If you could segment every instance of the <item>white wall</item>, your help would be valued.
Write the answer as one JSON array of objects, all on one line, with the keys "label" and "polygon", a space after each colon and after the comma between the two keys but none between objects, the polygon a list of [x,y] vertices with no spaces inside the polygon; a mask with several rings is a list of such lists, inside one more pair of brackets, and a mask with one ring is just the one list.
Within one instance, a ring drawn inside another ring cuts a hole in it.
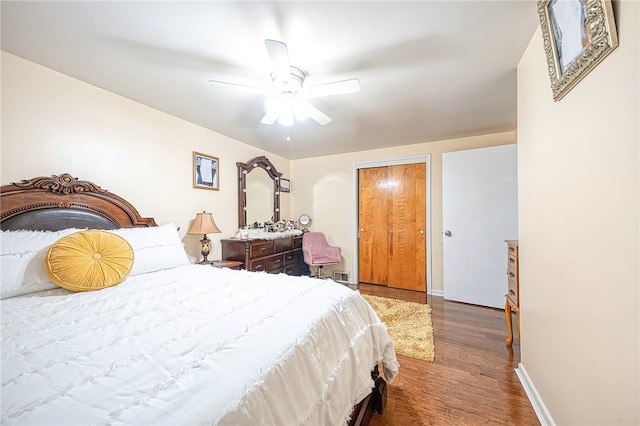
[{"label": "white wall", "polygon": [[640,425],[639,274],[640,133],[639,128],[639,3],[635,1],[615,2],[620,46],[559,102],[553,102],[540,30],[535,34],[518,67],[518,120],[520,276],[522,336],[521,352],[522,364],[555,423],[563,425]]},{"label": "white wall", "polygon": [[[56,175],[67,172],[80,179],[92,181],[132,202],[144,217],[154,217],[159,225],[172,222],[181,227],[181,236],[185,234],[196,213],[204,210],[212,212],[222,233],[208,236],[214,241],[211,259],[220,258],[220,239],[235,235],[237,228],[237,194],[236,161],[245,162],[256,156],[266,155],[283,176],[289,176],[289,161],[280,157],[263,151],[159,111],[6,53],[2,51],[2,129],[0,182],[4,184],[38,176]],[[220,161],[219,192],[192,188],[192,156],[193,150],[218,157]],[[189,235],[184,238],[188,253],[195,258],[200,256],[199,236]],[[290,202],[288,193],[281,196],[282,217],[287,218]]]}]

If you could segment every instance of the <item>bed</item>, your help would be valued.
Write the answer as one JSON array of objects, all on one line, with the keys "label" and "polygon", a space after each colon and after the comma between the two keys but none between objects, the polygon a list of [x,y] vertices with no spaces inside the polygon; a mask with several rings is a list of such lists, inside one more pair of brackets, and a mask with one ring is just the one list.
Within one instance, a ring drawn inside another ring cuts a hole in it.
[{"label": "bed", "polygon": [[[190,264],[174,224],[157,225],[152,218],[143,218],[129,202],[95,184],[64,174],[25,180],[1,187],[2,297],[1,424],[83,424],[190,425],[201,424],[238,425],[272,424],[281,425],[307,424],[330,425],[366,423],[373,409],[381,413],[386,383],[378,373],[381,365],[386,379],[392,381],[399,368],[393,346],[384,325],[359,293],[333,281],[226,269]],[[124,243],[132,258],[119,282],[94,291],[62,288],[55,284],[61,279],[55,261],[67,241],[90,235]]]}]

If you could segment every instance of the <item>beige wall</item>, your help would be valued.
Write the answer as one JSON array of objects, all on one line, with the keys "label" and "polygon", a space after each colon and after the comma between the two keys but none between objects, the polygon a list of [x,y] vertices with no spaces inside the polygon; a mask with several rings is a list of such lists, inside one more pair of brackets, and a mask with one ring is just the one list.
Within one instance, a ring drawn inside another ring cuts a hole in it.
[{"label": "beige wall", "polygon": [[[258,155],[266,155],[285,177],[289,175],[289,161],[130,100],[29,62],[2,51],[2,130],[0,183],[5,184],[22,179],[67,172],[80,179],[92,181],[132,202],[144,217],[155,217],[159,224],[172,222],[181,227],[180,233],[184,236],[191,220],[199,210],[213,212],[216,223],[223,232],[209,236],[214,242],[211,258],[220,258],[220,239],[235,235],[237,228],[237,194],[236,161],[245,162]],[[211,191],[192,188],[192,154],[193,150],[220,158],[220,191]],[[189,235],[184,239],[189,256],[200,257],[200,237]],[[287,217],[290,201],[289,194],[283,194],[281,204],[283,217]]]},{"label": "beige wall", "polygon": [[430,175],[431,215],[432,290],[443,291],[442,235],[442,153],[489,146],[515,143],[515,132],[503,133],[389,148],[291,161],[292,197],[291,211],[294,218],[303,213],[309,214],[313,220],[311,230],[326,232],[329,242],[341,247],[344,260],[342,264],[326,270],[348,271],[353,279],[357,267],[354,263],[355,239],[357,228],[354,220],[357,209],[354,174],[354,164],[359,162],[381,160],[430,154],[431,171]]},{"label": "beige wall", "polygon": [[520,260],[522,343],[522,364],[555,423],[563,425],[640,425],[639,276],[639,144],[639,2],[624,1],[615,3],[620,46],[559,102],[553,102],[540,30],[535,34],[518,67],[518,127]]},{"label": "beige wall", "polygon": [[[312,229],[326,232],[330,241],[343,249],[344,263],[335,268],[353,273],[353,243],[356,230],[352,219],[355,211],[353,164],[362,161],[431,154],[432,250],[432,289],[442,290],[442,230],[441,157],[443,152],[514,143],[515,132],[504,133],[293,161],[271,154],[88,84],[6,53],[2,51],[2,133],[0,182],[4,184],[26,178],[68,172],[81,179],[93,181],[132,202],[144,216],[155,217],[159,224],[173,222],[180,226],[183,236],[196,212],[204,210],[211,211],[223,233],[209,236],[214,242],[213,259],[220,256],[219,240],[234,235],[237,229],[237,206],[236,161],[245,162],[258,155],[266,155],[283,175],[292,179],[292,192],[281,194],[281,216],[295,218],[306,212],[313,218]],[[220,158],[220,192],[192,189],[191,158],[193,150]],[[199,236],[184,236],[189,256],[199,257]]]}]

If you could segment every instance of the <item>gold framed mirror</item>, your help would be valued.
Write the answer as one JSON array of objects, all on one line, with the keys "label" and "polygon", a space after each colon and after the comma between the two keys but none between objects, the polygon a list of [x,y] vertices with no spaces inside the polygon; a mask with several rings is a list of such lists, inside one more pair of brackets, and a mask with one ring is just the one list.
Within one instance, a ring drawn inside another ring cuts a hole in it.
[{"label": "gold framed mirror", "polygon": [[280,218],[280,204],[279,181],[282,174],[278,172],[271,162],[264,156],[260,156],[252,159],[245,163],[239,162],[236,163],[238,171],[238,220],[240,228],[250,225],[256,222],[261,223],[269,221],[278,221]]}]

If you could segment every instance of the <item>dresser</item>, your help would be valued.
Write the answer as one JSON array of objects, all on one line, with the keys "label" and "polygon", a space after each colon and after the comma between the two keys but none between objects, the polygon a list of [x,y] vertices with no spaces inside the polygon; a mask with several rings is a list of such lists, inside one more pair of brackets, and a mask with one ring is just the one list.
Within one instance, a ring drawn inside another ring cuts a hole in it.
[{"label": "dresser", "polygon": [[505,313],[508,332],[508,337],[506,340],[507,345],[511,345],[513,341],[512,315],[514,312],[517,316],[517,322],[518,336],[520,339],[520,323],[519,300],[519,252],[518,241],[514,240],[506,240],[507,248],[507,265],[508,287],[508,293],[506,294],[505,309]]},{"label": "dresser", "polygon": [[306,273],[306,266],[304,262],[302,251],[302,236],[291,236],[287,237],[267,240],[265,239],[221,239],[222,251],[222,259],[243,262],[243,268],[250,271],[274,273],[285,273],[289,275],[302,275]]}]

